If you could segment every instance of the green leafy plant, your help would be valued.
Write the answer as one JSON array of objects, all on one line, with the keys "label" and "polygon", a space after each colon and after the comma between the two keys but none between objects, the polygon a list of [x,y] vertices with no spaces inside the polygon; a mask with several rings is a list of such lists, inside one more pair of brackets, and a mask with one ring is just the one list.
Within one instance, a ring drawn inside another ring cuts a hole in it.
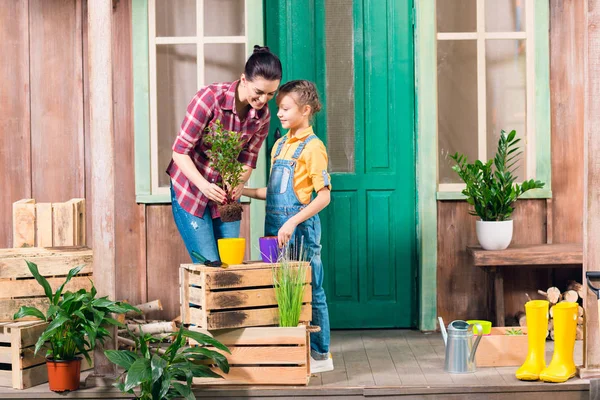
[{"label": "green leafy plant", "polygon": [[121,314],[130,311],[140,311],[129,304],[112,301],[106,297],[96,298],[97,292],[93,284],[90,291],[82,289],[74,293],[69,291],[63,293],[65,285],[75,276],[79,273],[84,266],[79,266],[70,270],[65,280],[53,294],[50,284],[39,272],[37,265],[27,260],[27,265],[31,273],[42,287],[49,302],[49,307],[46,313],[34,307],[22,306],[14,316],[14,320],[29,316],[39,318],[49,323],[39,338],[35,346],[35,355],[48,341],[49,345],[46,357],[53,360],[73,360],[78,353],[83,354],[87,360],[91,361],[88,352],[94,349],[96,342],[103,343],[110,333],[104,326],[123,326],[119,322],[110,317],[111,313]]},{"label": "green leafy plant", "polygon": [[512,328],[505,331],[505,335],[512,336],[517,336],[524,335],[523,331],[520,329],[516,329]]},{"label": "green leafy plant", "polygon": [[291,253],[292,251],[289,245],[286,250],[281,252],[277,263],[273,270],[273,277],[274,287],[279,313],[279,326],[284,327],[294,327],[298,326],[302,309],[303,300],[307,267],[291,259],[294,258],[303,262],[305,256],[304,250],[301,245],[299,252],[298,257],[292,257]]},{"label": "green leafy plant", "polygon": [[516,178],[514,175],[519,158],[522,153],[517,145],[521,139],[516,138],[516,132],[514,129],[508,134],[502,129],[499,140],[495,158],[485,163],[479,160],[469,164],[466,156],[456,153],[450,156],[456,163],[452,168],[466,184],[466,188],[462,192],[467,198],[467,202],[474,208],[469,214],[479,216],[482,221],[504,221],[510,219],[511,215],[514,210],[514,203],[525,192],[532,189],[542,188],[545,184],[541,181],[532,179],[519,184],[514,182]]},{"label": "green leafy plant", "polygon": [[220,206],[219,210],[221,215],[221,219],[225,222],[241,220],[242,206],[233,198],[234,190],[241,182],[241,177],[243,173],[243,164],[238,161],[239,155],[243,149],[244,143],[241,138],[242,134],[238,132],[225,130],[220,120],[215,120],[207,129],[208,133],[205,138],[206,143],[210,145],[210,149],[206,151],[209,161],[210,166],[220,174],[222,181],[219,185],[226,191],[226,199],[225,204]]},{"label": "green leafy plant", "polygon": [[[126,350],[106,350],[105,354],[109,360],[125,370],[114,386],[124,393],[134,394],[138,398],[144,400],[157,400],[178,398],[195,399],[191,387],[193,377],[206,377],[221,378],[221,376],[211,370],[210,365],[214,364],[226,374],[229,370],[229,365],[225,356],[217,351],[202,347],[208,345],[225,352],[230,353],[228,348],[210,336],[198,332],[190,331],[182,327],[178,332],[172,334],[173,342],[166,348],[151,348],[151,344],[160,341],[149,334],[141,333],[140,338],[132,334],[135,344],[134,351]],[[201,346],[195,347],[186,347],[186,337],[195,340]]]}]

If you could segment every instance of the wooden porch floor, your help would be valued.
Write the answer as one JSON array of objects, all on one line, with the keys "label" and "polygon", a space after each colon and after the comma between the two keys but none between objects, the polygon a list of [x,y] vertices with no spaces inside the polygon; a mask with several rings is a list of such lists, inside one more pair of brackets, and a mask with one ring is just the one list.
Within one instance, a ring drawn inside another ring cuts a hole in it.
[{"label": "wooden porch floor", "polygon": [[[551,384],[536,382],[520,382],[514,376],[517,367],[479,368],[475,374],[459,375],[448,374],[443,371],[444,345],[440,333],[429,334],[408,330],[354,330],[332,332],[332,352],[335,367],[334,371],[312,376],[309,387],[199,387],[194,392],[198,398],[216,398],[223,399],[246,398],[262,399],[273,398],[293,398],[346,399],[351,398],[454,399],[513,399],[526,398],[530,400],[546,398],[550,395],[558,399],[589,399],[589,381],[575,378],[563,384]],[[125,398],[113,388],[83,388],[76,392],[64,395],[55,394],[48,391],[47,384],[21,391],[0,388],[0,398],[34,398],[41,399],[64,398]],[[576,343],[575,362],[580,365],[582,359],[582,341]],[[552,358],[553,342],[547,342],[547,362]]]}]

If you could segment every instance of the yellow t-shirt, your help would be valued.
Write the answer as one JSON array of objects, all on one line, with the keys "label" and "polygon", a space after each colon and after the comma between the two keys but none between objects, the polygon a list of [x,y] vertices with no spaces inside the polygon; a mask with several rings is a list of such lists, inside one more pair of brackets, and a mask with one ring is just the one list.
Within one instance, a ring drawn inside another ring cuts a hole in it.
[{"label": "yellow t-shirt", "polygon": [[[293,185],[296,194],[301,203],[306,204],[310,203],[313,190],[316,192],[327,186],[331,190],[330,176],[327,171],[328,162],[328,158],[325,146],[320,139],[314,139],[307,143],[300,155],[296,164]],[[308,136],[314,134],[311,126],[301,131],[297,132],[295,136],[288,138],[284,144],[277,158],[284,160],[292,160],[293,155],[300,143],[304,141]],[[273,147],[271,155],[272,166],[275,159],[274,157],[279,144],[283,138],[280,138]]]}]

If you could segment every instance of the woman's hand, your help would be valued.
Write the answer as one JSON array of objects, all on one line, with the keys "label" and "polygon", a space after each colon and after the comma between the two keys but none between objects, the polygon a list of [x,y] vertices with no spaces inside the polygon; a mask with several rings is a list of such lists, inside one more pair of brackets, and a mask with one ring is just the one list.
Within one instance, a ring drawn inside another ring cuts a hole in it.
[{"label": "woman's hand", "polygon": [[233,191],[233,200],[237,201],[238,200],[239,200],[243,193],[245,182],[241,182]]},{"label": "woman's hand", "polygon": [[224,190],[214,183],[209,183],[208,181],[200,187],[199,186],[200,191],[207,197],[218,204],[224,204],[226,199],[226,194]]},{"label": "woman's hand", "polygon": [[280,248],[281,248],[287,244],[290,240],[291,236],[293,233],[297,225],[292,219],[291,219],[286,222],[283,225],[279,230],[278,233],[278,244]]}]

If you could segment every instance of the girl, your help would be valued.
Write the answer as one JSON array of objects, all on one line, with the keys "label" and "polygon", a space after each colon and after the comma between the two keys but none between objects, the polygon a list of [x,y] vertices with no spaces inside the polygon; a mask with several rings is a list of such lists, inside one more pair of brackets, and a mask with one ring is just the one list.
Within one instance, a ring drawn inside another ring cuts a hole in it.
[{"label": "girl", "polygon": [[[305,80],[296,80],[284,84],[280,89],[276,100],[279,107],[277,115],[283,128],[288,129],[288,133],[275,143],[272,153],[272,164],[268,187],[255,189],[245,188],[243,192],[246,196],[258,199],[266,199],[265,236],[278,236],[279,247],[282,247],[290,242],[297,246],[302,242],[307,258],[311,260],[312,278],[312,324],[320,326],[321,332],[311,333],[311,372],[315,373],[333,370],[333,364],[329,350],[330,338],[329,319],[323,283],[323,265],[321,259],[321,228],[318,213],[330,203],[330,178],[327,170],[328,158],[324,144],[316,137],[310,124],[311,117],[321,109],[315,84]],[[313,191],[317,195],[312,199]]]},{"label": "girl", "polygon": [[244,183],[249,179],[252,169],[256,168],[258,153],[269,131],[270,113],[266,104],[274,95],[280,83],[282,72],[280,60],[265,47],[254,46],[254,52],[247,61],[240,79],[234,82],[214,84],[201,88],[190,102],[179,133],[173,145],[172,159],[167,171],[171,178],[172,210],[176,224],[191,258],[193,249],[210,261],[220,261],[216,242],[220,238],[240,237],[240,222],[222,223],[216,205],[225,201],[226,194],[217,184],[221,178],[218,173],[210,167],[206,154],[207,147],[203,139],[208,126],[216,120],[220,120],[226,130],[242,132],[241,139],[244,143],[244,148],[239,157],[239,161],[245,164],[241,183],[234,191],[234,198],[239,200]]}]

